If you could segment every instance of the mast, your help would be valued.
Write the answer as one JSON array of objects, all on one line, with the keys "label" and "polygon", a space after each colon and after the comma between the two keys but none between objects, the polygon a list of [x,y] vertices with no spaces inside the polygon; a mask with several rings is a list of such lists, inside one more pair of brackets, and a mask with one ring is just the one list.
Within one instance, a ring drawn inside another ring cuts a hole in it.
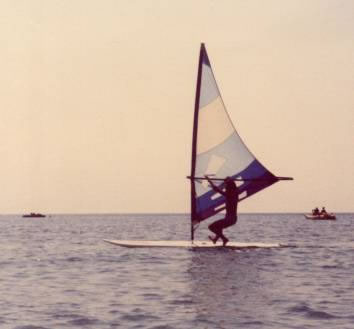
[{"label": "mast", "polygon": [[[196,92],[194,112],[193,130],[192,145],[192,149],[191,172],[191,177],[195,176],[196,161],[197,143],[198,122],[199,108],[200,90],[201,84],[202,66],[203,56],[205,49],[204,43],[201,43],[199,59],[197,80],[196,87]],[[191,236],[191,240],[194,241],[194,233],[193,222],[197,220],[196,203],[196,194],[195,183],[194,179],[191,179]]]}]

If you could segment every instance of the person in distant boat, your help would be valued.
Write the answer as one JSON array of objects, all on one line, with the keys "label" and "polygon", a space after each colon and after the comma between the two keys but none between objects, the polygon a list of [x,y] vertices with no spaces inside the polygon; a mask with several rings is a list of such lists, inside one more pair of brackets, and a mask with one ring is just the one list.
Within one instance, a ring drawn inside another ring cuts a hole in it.
[{"label": "person in distant boat", "polygon": [[320,213],[318,207],[317,207],[312,211],[313,215],[319,215]]},{"label": "person in distant boat", "polygon": [[323,215],[327,215],[327,210],[326,212],[325,207],[322,207],[320,214]]},{"label": "person in distant boat", "polygon": [[226,210],[226,214],[225,218],[218,220],[213,223],[207,228],[216,235],[214,237],[210,236],[209,237],[214,244],[216,243],[219,238],[221,238],[224,246],[226,245],[229,240],[225,237],[222,230],[237,223],[237,216],[238,196],[239,194],[237,186],[232,178],[228,177],[224,180],[225,186],[225,191],[221,190],[218,186],[215,185],[209,177],[205,176],[213,190],[219,193],[225,197]]}]

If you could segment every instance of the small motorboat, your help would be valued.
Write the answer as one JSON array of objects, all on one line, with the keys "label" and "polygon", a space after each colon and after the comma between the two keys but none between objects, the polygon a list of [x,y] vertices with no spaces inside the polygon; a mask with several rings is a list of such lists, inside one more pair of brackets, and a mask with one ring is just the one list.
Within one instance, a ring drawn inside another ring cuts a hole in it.
[{"label": "small motorboat", "polygon": [[42,218],[47,216],[44,215],[39,213],[35,213],[31,212],[30,214],[25,214],[21,217],[26,218]]},{"label": "small motorboat", "polygon": [[305,218],[312,220],[336,220],[336,216],[334,214],[330,213],[331,214],[328,213],[324,214],[320,214],[316,215],[310,214],[304,214]]}]

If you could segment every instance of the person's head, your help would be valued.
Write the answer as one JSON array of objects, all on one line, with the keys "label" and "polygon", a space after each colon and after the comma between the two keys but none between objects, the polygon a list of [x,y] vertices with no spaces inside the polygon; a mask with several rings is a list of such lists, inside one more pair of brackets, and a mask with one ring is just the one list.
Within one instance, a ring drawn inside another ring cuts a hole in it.
[{"label": "person's head", "polygon": [[235,190],[233,191],[237,190],[237,187],[234,180],[230,177],[229,176],[225,178],[225,185],[227,190]]}]

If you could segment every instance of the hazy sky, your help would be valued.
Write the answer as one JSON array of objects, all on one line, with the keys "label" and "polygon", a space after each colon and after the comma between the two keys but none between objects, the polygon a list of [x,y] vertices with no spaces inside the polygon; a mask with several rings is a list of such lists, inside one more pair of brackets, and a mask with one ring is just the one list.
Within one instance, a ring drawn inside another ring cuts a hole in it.
[{"label": "hazy sky", "polygon": [[52,213],[127,212],[188,212],[190,208],[190,184],[184,177],[190,173],[190,163],[195,87],[200,42],[205,43],[225,104],[237,130],[254,155],[275,175],[295,177],[293,182],[280,182],[241,203],[240,212],[265,211],[300,212],[324,205],[331,211],[354,211],[354,0],[324,0],[228,0],[128,1],[110,0],[1,0],[0,5],[0,106],[1,110],[0,131],[0,213],[17,213],[36,211]]}]

